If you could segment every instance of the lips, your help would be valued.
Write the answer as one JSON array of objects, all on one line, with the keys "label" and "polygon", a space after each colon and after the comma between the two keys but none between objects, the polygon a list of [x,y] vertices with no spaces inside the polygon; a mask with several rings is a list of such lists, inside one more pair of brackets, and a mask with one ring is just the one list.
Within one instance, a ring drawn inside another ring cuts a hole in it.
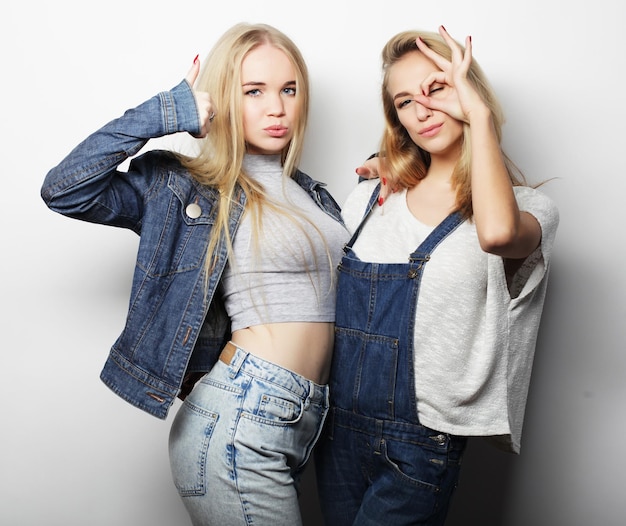
[{"label": "lips", "polygon": [[425,137],[431,137],[437,134],[441,128],[443,124],[436,124],[423,129],[419,133],[420,136]]},{"label": "lips", "polygon": [[264,128],[265,132],[272,137],[279,138],[281,138],[285,136],[288,132],[288,128],[280,125],[275,125]]}]

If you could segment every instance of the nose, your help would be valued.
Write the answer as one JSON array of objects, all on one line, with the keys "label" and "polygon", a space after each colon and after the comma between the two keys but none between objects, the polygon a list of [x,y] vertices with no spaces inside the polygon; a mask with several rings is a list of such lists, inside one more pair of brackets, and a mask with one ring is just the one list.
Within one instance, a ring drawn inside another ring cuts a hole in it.
[{"label": "nose", "polygon": [[415,104],[415,109],[418,120],[423,121],[427,120],[431,115],[432,117],[432,111],[427,107],[416,101]]},{"label": "nose", "polygon": [[285,109],[284,102],[280,94],[276,94],[269,98],[268,102],[267,111],[268,115],[273,116],[281,116],[285,114]]}]

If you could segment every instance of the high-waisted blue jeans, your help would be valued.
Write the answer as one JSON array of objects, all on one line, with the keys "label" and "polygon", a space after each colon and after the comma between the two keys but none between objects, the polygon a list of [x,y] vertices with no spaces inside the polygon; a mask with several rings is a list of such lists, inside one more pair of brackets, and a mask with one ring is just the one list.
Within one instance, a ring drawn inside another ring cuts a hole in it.
[{"label": "high-waisted blue jeans", "polygon": [[170,461],[174,481],[194,525],[239,526],[297,526],[301,524],[297,489],[299,477],[319,436],[328,408],[328,387],[318,385],[288,370],[237,349],[229,364],[218,361],[211,372],[204,377],[185,400],[174,420],[170,435]]}]

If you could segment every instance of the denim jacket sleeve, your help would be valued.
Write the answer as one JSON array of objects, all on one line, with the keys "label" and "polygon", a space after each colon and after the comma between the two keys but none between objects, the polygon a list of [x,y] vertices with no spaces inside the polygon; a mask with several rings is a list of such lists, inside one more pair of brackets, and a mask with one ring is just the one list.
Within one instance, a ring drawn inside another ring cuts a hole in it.
[{"label": "denim jacket sleeve", "polygon": [[194,135],[199,133],[200,123],[193,93],[187,81],[184,80],[171,90],[160,93],[135,108],[126,111],[124,115],[110,122],[84,140],[57,166],[46,175],[41,191],[41,196],[49,208],[64,215],[87,221],[123,227],[139,232],[141,223],[144,199],[154,181],[152,172],[157,167],[149,163],[131,164],[128,172],[118,171],[119,165],[139,152],[150,139],[181,132],[187,132]]}]

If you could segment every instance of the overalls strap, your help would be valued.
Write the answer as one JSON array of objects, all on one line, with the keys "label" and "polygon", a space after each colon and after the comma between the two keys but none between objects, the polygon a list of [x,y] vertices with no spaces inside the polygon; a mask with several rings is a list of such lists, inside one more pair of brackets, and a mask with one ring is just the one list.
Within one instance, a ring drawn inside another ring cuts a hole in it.
[{"label": "overalls strap", "polygon": [[411,267],[410,273],[415,271],[415,263],[420,267],[430,259],[430,255],[440,243],[464,221],[464,219],[459,211],[451,212],[439,225],[438,224],[409,257],[409,263]]},{"label": "overalls strap", "polygon": [[370,198],[360,223],[351,238],[344,247],[344,252],[349,248],[351,248],[358,237],[361,231],[366,220],[369,216],[374,206],[377,201],[380,191],[381,184],[379,182],[373,192]]}]

